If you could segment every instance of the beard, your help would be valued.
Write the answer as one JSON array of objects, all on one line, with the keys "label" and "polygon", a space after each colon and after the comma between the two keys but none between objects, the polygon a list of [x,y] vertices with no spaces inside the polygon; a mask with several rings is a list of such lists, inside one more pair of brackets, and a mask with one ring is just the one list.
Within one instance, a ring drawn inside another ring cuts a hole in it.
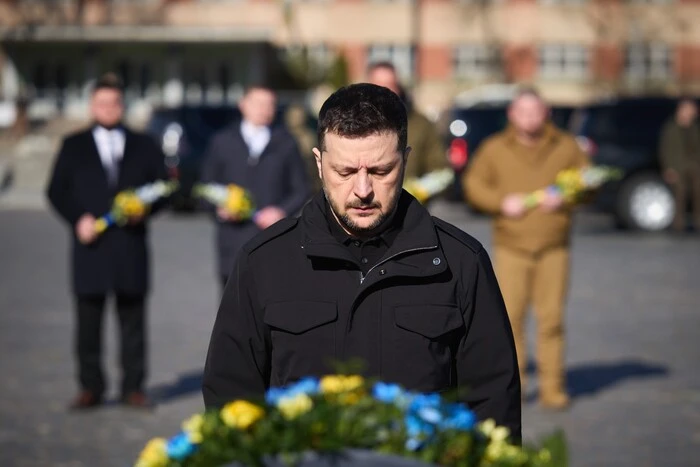
[{"label": "beard", "polygon": [[[402,190],[402,184],[398,184],[397,188],[389,199],[385,207],[379,202],[374,200],[366,201],[358,199],[350,203],[345,204],[345,209],[341,209],[340,203],[337,203],[330,194],[326,186],[325,182],[323,182],[323,189],[325,197],[336,218],[343,228],[353,236],[362,237],[367,237],[379,232],[389,224],[396,210]],[[379,214],[369,225],[363,226],[358,224],[349,214],[349,210],[353,208],[370,208],[378,210]]]}]

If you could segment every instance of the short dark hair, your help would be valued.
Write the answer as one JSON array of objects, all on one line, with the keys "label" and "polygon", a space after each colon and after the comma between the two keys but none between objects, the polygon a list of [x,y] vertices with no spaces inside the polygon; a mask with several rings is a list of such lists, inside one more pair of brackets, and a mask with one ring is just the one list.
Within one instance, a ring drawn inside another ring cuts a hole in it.
[{"label": "short dark hair", "polygon": [[391,61],[381,60],[383,61],[378,61],[370,63],[367,68],[367,73],[370,73],[377,69],[387,69],[391,71],[396,74],[397,72],[395,65]]},{"label": "short dark hair", "polygon": [[115,90],[122,93],[124,89],[122,81],[117,74],[109,72],[103,75],[96,81],[93,87],[92,92],[93,94],[100,90],[104,89],[108,89]]},{"label": "short dark hair", "polygon": [[348,138],[360,138],[385,132],[398,134],[398,150],[405,151],[407,144],[407,111],[399,96],[387,88],[367,83],[359,83],[340,88],[325,101],[319,113],[318,126],[318,140],[320,152],[325,150],[324,141],[326,133],[331,133]]}]

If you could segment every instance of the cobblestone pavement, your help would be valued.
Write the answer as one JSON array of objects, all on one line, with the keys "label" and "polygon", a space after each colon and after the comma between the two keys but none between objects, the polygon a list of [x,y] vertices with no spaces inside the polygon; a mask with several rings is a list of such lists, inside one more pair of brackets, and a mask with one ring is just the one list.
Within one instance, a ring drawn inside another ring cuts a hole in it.
[{"label": "cobblestone pavement", "polygon": [[[211,226],[205,218],[165,215],[156,221],[152,233],[155,287],[150,302],[150,391],[161,401],[152,415],[130,411],[112,403],[97,411],[78,415],[66,413],[65,405],[75,392],[71,344],[73,316],[67,286],[67,235],[62,225],[46,211],[0,211],[0,373],[0,466],[130,466],[148,437],[174,434],[185,417],[202,408],[199,384],[206,348],[217,305],[218,293],[213,264]],[[546,413],[532,400],[524,406],[524,435],[529,440],[560,427],[565,429],[571,445],[572,466],[700,466],[700,372],[696,367],[700,354],[700,284],[695,274],[700,257],[700,239],[626,234],[612,230],[606,220],[585,214],[579,220],[574,244],[572,290],[568,312],[568,375],[575,403],[567,413]],[[490,237],[487,220],[472,217],[456,206],[436,206],[437,214],[475,235],[488,246]],[[118,372],[113,313],[105,330],[107,338],[106,363],[115,390]]]}]

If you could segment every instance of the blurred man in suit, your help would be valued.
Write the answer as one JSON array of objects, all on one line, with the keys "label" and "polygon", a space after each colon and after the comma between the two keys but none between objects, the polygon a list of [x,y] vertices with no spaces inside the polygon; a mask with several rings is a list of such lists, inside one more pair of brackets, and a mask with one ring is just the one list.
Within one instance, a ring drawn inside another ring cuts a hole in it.
[{"label": "blurred man in suit", "polygon": [[225,285],[241,247],[261,231],[282,219],[297,214],[307,200],[310,192],[306,168],[300,154],[296,140],[283,125],[274,124],[276,109],[276,95],[270,88],[260,85],[253,85],[247,89],[239,104],[242,118],[215,135],[208,149],[202,172],[201,183],[236,184],[250,191],[257,208],[254,218],[243,220],[237,219],[224,209],[218,208],[216,212],[218,271],[222,287]]},{"label": "blurred man in suit", "polygon": [[[95,226],[96,218],[108,212],[117,193],[123,189],[140,186],[166,177],[163,154],[150,137],[130,130],[122,124],[123,111],[122,88],[118,78],[111,74],[103,77],[95,85],[91,98],[91,112],[94,123],[90,128],[66,137],[57,156],[47,191],[48,198],[55,211],[71,226],[72,276],[72,290],[75,296],[77,318],[76,345],[80,391],[70,407],[75,410],[96,407],[102,402],[106,387],[101,363],[102,327],[106,298],[114,294],[121,333],[121,363],[122,367],[121,402],[131,407],[148,408],[152,406],[143,389],[146,372],[146,341],[145,302],[149,287],[149,268],[147,241],[147,217],[132,217],[124,227],[113,227],[98,236]],[[156,204],[150,213],[159,208]]]}]

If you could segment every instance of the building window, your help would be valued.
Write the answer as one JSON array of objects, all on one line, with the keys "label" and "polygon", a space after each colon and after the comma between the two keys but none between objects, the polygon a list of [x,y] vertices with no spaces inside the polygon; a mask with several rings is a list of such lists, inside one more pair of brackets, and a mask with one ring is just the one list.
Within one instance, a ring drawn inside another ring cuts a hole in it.
[{"label": "building window", "polygon": [[463,44],[455,47],[454,52],[453,69],[453,73],[455,77],[463,79],[484,78],[492,76],[498,72],[500,54],[498,48],[479,44]]},{"label": "building window", "polygon": [[540,47],[539,52],[539,73],[542,78],[549,79],[568,79],[579,80],[587,78],[590,73],[589,58],[589,52],[586,46],[575,44],[548,44]]},{"label": "building window", "polygon": [[409,80],[413,77],[414,71],[414,53],[411,45],[374,45],[369,47],[368,56],[368,63],[372,63],[382,61],[387,61],[392,63],[396,69],[399,76],[402,80]]},{"label": "building window", "polygon": [[670,78],[672,74],[672,67],[671,54],[669,48],[666,44],[658,44],[634,44],[627,47],[625,59],[625,73],[628,78],[632,80],[662,80]]}]

